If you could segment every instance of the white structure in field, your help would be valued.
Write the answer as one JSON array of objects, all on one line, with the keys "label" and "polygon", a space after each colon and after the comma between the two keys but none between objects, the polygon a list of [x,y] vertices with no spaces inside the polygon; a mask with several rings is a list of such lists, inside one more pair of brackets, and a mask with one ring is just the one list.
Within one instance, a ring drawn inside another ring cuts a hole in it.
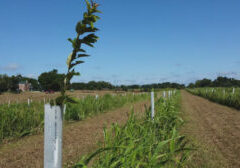
[{"label": "white structure in field", "polygon": [[154,92],[152,90],[151,95],[151,117],[153,121],[154,118]]},{"label": "white structure in field", "polygon": [[58,106],[51,106],[50,104],[46,104],[44,107],[45,114],[44,117],[44,168],[62,168],[62,132],[63,114],[63,109]]},{"label": "white structure in field", "polygon": [[167,97],[166,96],[166,92],[164,90],[163,92],[163,98]]}]

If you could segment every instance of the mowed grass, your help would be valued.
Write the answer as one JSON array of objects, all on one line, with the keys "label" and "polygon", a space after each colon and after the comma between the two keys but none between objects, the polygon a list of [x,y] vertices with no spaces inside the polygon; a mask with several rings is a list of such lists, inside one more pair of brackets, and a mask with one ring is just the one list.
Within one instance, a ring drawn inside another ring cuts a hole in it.
[{"label": "mowed grass", "polygon": [[[6,104],[0,106],[0,142],[6,139],[9,140],[9,139],[18,138],[34,133],[42,132],[44,124],[44,103],[30,103],[29,107],[27,103],[16,104],[12,104],[9,106]],[[91,116],[116,108],[118,108],[126,104],[142,100],[149,98],[149,95],[145,94],[134,95],[132,94],[122,95],[118,95],[114,96],[109,94],[96,98],[95,96],[88,96],[83,99],[76,99],[77,103],[75,104],[67,104],[66,112],[64,116],[65,120],[68,121],[72,120],[77,121],[83,120],[87,117]]]},{"label": "mowed grass", "polygon": [[[187,147],[187,142],[184,136],[179,135],[179,129],[183,122],[179,116],[179,92],[177,95],[167,99],[160,98],[155,104],[155,117],[153,122],[150,116],[150,109],[146,109],[145,118],[139,119],[132,113],[126,124],[122,127],[116,124],[113,124],[110,130],[104,130],[104,142],[100,148],[88,156],[83,157],[73,168],[80,168],[90,166],[87,164],[91,163],[90,167],[97,168],[107,168],[105,167],[118,168],[122,167],[131,168],[153,168],[166,167],[171,168],[180,167],[184,167],[188,159],[189,153],[191,149]],[[93,165],[91,162],[93,160]]]},{"label": "mowed grass", "polygon": [[240,110],[240,88],[196,88],[194,89],[187,89],[190,93],[203,97],[211,101],[216,102],[220,104],[230,106],[228,107],[233,107],[239,110]]}]

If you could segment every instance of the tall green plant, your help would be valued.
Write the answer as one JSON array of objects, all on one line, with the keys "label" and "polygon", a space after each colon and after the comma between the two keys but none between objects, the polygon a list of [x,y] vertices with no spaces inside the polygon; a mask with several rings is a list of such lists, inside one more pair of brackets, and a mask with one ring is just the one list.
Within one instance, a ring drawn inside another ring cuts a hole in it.
[{"label": "tall green plant", "polygon": [[[181,118],[179,116],[179,94],[168,99],[159,98],[156,102],[156,114],[153,122],[150,116],[150,109],[147,109],[145,117],[141,119],[137,119],[133,112],[124,126],[120,126],[116,124],[113,124],[110,130],[104,129],[104,143],[96,151],[89,155],[82,158],[73,168],[87,168],[87,166],[94,168],[162,168],[160,167],[169,168],[173,168],[188,167],[185,165],[189,155],[189,153],[192,149],[186,138],[180,135],[179,130],[183,123]],[[90,166],[91,160],[94,163]]]},{"label": "tall green plant", "polygon": [[99,4],[96,3],[91,0],[91,3],[87,0],[85,0],[87,8],[87,13],[86,11],[83,15],[83,19],[77,23],[76,27],[76,31],[77,35],[74,39],[69,38],[68,40],[72,45],[73,50],[72,51],[69,55],[66,62],[68,67],[67,73],[64,80],[64,85],[61,91],[61,96],[56,99],[56,103],[57,105],[61,105],[65,102],[75,102],[70,97],[66,95],[66,91],[71,80],[74,76],[79,75],[81,74],[77,72],[76,73],[75,68],[76,66],[82,63],[84,63],[84,61],[80,60],[81,58],[89,56],[83,48],[83,45],[88,45],[86,46],[94,47],[93,43],[96,43],[99,38],[95,34],[95,32],[99,30],[93,25],[101,18],[95,14],[100,13],[101,13],[98,9]]}]

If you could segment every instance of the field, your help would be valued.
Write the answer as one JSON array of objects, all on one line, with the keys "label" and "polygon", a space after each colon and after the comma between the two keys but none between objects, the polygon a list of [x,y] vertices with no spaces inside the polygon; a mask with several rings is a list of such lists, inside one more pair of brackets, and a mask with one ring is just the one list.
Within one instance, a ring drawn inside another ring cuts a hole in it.
[{"label": "field", "polygon": [[[81,92],[71,93],[75,95],[76,104],[67,104],[66,112],[64,116],[63,143],[63,163],[64,167],[132,167],[195,167],[199,168],[204,167],[208,168],[217,167],[239,167],[240,148],[238,143],[240,140],[240,115],[239,111],[222,105],[216,104],[205,99],[205,98],[223,104],[218,100],[239,100],[238,96],[239,90],[237,87],[233,95],[232,88],[205,88],[201,89],[193,89],[186,91],[172,91],[170,95],[167,89],[164,95],[163,91],[155,92],[155,115],[152,121],[151,116],[150,93],[132,93],[130,92],[118,94],[106,91],[102,92],[80,93]],[[29,106],[24,100],[24,103],[12,104],[4,104],[0,106],[0,129],[1,140],[0,147],[0,167],[43,167],[43,102],[35,101]],[[86,97],[77,98],[82,94]],[[191,93],[199,95],[194,97]],[[96,94],[101,95],[97,99]]]},{"label": "field", "polygon": [[149,109],[146,109],[144,118],[138,119],[132,112],[126,124],[122,127],[116,124],[113,124],[110,130],[104,130],[104,142],[101,148],[100,148],[86,158],[84,158],[77,164],[73,167],[79,168],[85,166],[95,157],[99,158],[92,167],[104,168],[105,167],[184,167],[186,161],[188,157],[188,153],[191,149],[187,147],[187,142],[184,136],[179,135],[178,131],[182,122],[179,117],[178,102],[179,95],[166,99],[161,98],[156,101],[156,114],[153,121],[151,118],[151,113]]},{"label": "field", "polygon": [[[20,94],[6,93],[0,94],[0,104],[8,104],[10,100],[11,105],[12,104],[17,103],[27,103],[28,101],[28,99],[30,99],[35,102],[44,102],[44,98],[47,103],[48,101],[53,99],[60,95],[60,92],[56,92],[52,94],[46,94],[45,92],[41,92],[37,91],[35,92],[21,92]],[[125,92],[117,91],[100,91],[84,90],[80,90],[82,91],[67,92],[67,94],[80,99],[81,98],[83,98],[89,95],[95,96],[96,95],[102,96],[103,95],[108,93],[109,94],[122,94]]]},{"label": "field", "polygon": [[155,1],[118,1],[84,0],[64,1],[0,1],[1,20],[0,41],[0,168],[240,168],[240,47],[240,21],[240,1]]},{"label": "field", "polygon": [[[37,132],[41,132],[43,127],[44,121],[43,122],[44,116],[44,102],[34,102],[29,105],[26,103],[13,104],[9,105],[4,103],[0,108],[0,116],[1,120],[0,127],[0,142],[7,138],[17,138],[21,137]],[[111,110],[115,108],[118,108],[128,103],[134,102],[146,99],[148,96],[145,94],[133,94],[115,95],[105,94],[105,95],[97,97],[89,95],[84,98],[79,99],[75,98],[76,104],[69,104],[71,103],[66,104],[66,111],[64,117],[65,121],[79,121],[85,119],[86,117],[93,116],[106,111],[107,110]]]},{"label": "field", "polygon": [[183,118],[186,124],[184,126],[182,131],[186,136],[191,137],[191,141],[196,143],[197,150],[192,157],[192,162],[190,167],[203,168],[201,167],[210,168],[214,167],[229,168],[240,168],[240,150],[239,146],[240,138],[240,111],[220,104],[211,102],[204,98],[197,96],[195,96],[185,91],[182,91],[182,110],[184,113]]},{"label": "field", "polygon": [[240,88],[197,88],[195,89],[188,89],[189,92],[199,96],[201,96],[210,100],[221,104],[226,105],[230,107],[233,107],[237,109],[240,109]]}]

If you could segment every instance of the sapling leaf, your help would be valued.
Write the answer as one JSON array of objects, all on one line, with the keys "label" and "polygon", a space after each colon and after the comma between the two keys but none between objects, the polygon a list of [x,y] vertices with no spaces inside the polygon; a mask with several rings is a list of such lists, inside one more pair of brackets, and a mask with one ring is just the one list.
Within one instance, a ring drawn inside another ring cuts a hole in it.
[{"label": "sapling leaf", "polygon": [[70,67],[72,59],[73,53],[71,52],[68,57],[67,62],[67,66]]},{"label": "sapling leaf", "polygon": [[90,10],[91,10],[91,6],[88,0],[85,0],[85,1],[87,5],[87,9]]},{"label": "sapling leaf", "polygon": [[85,54],[78,54],[77,58],[83,57],[87,57],[91,55]]},{"label": "sapling leaf", "polygon": [[91,28],[94,28],[93,22],[90,22]]},{"label": "sapling leaf", "polygon": [[83,49],[79,49],[76,51],[81,52],[87,52]]},{"label": "sapling leaf", "polygon": [[85,44],[91,47],[95,47],[90,43],[86,42],[83,44]]},{"label": "sapling leaf", "polygon": [[[95,22],[100,19],[100,17],[92,13],[99,13],[101,12],[96,9],[99,5],[91,0],[91,4],[88,0],[85,0],[87,8],[87,12],[84,12],[82,21],[77,22],[75,29],[77,33],[77,35],[75,39],[68,38],[68,41],[72,43],[73,50],[72,51],[69,55],[67,59],[68,72],[65,76],[64,82],[64,86],[61,93],[62,97],[63,98],[59,98],[59,102],[63,103],[63,99],[67,101],[67,98],[65,94],[66,93],[67,87],[70,83],[70,82],[73,77],[73,76],[80,75],[80,73],[75,72],[74,67],[79,64],[84,63],[84,61],[78,60],[76,59],[78,58],[90,56],[87,54],[81,54],[77,53],[80,52],[84,53],[86,52],[85,50],[81,48],[82,44],[85,44],[91,47],[95,47],[93,45],[96,41],[97,43],[98,37],[93,33],[99,30],[93,26]],[[92,33],[87,35],[81,39],[79,37],[86,33]]]},{"label": "sapling leaf", "polygon": [[[70,69],[76,65],[83,63],[85,62],[83,61],[76,61],[76,62],[71,64],[69,68]],[[78,74],[73,74],[76,75]]]},{"label": "sapling leaf", "polygon": [[72,43],[73,43],[73,40],[70,38],[68,38],[68,41]]}]

